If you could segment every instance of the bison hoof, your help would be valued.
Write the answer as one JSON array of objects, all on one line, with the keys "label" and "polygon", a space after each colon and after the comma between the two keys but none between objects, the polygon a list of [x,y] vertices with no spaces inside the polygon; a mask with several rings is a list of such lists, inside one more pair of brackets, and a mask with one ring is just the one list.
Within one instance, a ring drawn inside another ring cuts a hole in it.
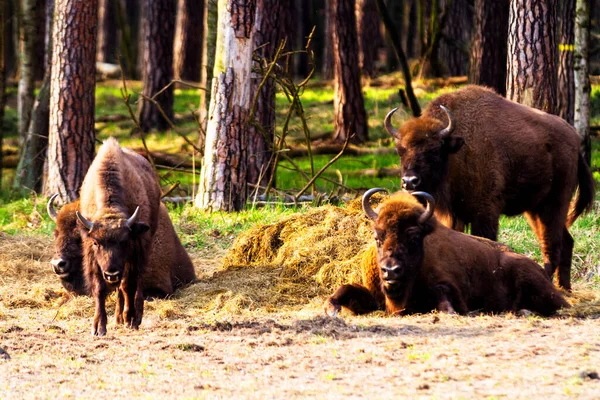
[{"label": "bison hoof", "polygon": [[331,299],[328,299],[326,303],[325,302],[324,310],[327,315],[333,318],[337,317],[339,313],[341,310],[341,306]]},{"label": "bison hoof", "polygon": [[95,336],[106,336],[106,333],[107,331],[105,327],[98,327],[97,329],[93,329],[92,331],[92,335]]},{"label": "bison hoof", "polygon": [[531,311],[527,309],[519,309],[516,314],[519,316],[526,317],[528,317],[533,315],[535,314]]}]

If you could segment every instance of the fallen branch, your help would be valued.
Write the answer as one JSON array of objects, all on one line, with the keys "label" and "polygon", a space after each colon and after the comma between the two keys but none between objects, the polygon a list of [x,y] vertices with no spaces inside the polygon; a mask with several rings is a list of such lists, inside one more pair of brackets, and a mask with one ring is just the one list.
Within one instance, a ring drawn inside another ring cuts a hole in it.
[{"label": "fallen branch", "polygon": [[[394,148],[383,147],[373,148],[360,147],[353,145],[348,145],[343,155],[352,155],[356,156],[365,155],[383,155],[396,153]],[[337,154],[344,148],[343,144],[321,144],[311,148],[313,155],[326,154]],[[284,152],[288,157],[292,158],[308,156],[308,149],[303,146],[295,146]]]}]

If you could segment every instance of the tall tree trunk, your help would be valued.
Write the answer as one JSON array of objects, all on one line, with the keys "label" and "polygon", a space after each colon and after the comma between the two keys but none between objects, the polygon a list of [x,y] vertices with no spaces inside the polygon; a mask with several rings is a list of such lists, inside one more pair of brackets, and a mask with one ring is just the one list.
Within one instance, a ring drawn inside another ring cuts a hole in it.
[{"label": "tall tree trunk", "polygon": [[[254,121],[262,128],[262,132],[254,126],[249,128],[248,141],[248,150],[247,183],[254,185],[266,186],[274,172],[274,167],[272,158],[275,133],[275,81],[269,77],[258,94],[257,101],[254,111]],[[292,0],[257,0],[256,24],[254,35],[254,46],[261,57],[268,61],[272,61],[282,40],[289,39],[287,29],[291,23],[284,23],[290,15],[288,11],[292,4]],[[251,92],[254,97],[263,78],[262,76],[258,76],[252,80]]]},{"label": "tall tree trunk", "polygon": [[[173,77],[173,53],[175,14],[175,0],[145,0],[145,14],[142,22],[144,37],[144,51],[143,56],[144,60],[143,79],[144,85],[142,94],[150,99],[170,83]],[[139,110],[139,121],[141,129],[146,133],[154,128],[162,131],[169,128],[169,123],[162,115],[158,107],[148,100],[142,100]],[[168,119],[173,120],[173,87],[171,86],[155,98]]]},{"label": "tall tree trunk", "polygon": [[200,74],[202,50],[203,17],[204,7],[204,0],[178,0],[177,22],[176,23],[174,51],[174,73],[176,78],[196,82],[200,80]]},{"label": "tall tree trunk", "polygon": [[4,45],[5,69],[5,79],[13,78],[16,74],[18,67],[18,40],[15,40],[15,36],[19,36],[14,34],[18,27],[17,18],[16,0],[4,0],[4,6],[5,24],[4,31],[5,38]]},{"label": "tall tree trunk", "polygon": [[573,126],[574,120],[574,104],[575,88],[573,68],[574,33],[575,17],[575,0],[564,0],[561,2],[562,10],[558,15],[560,16],[560,41],[558,47],[559,52],[558,75],[558,115],[564,119]]},{"label": "tall tree trunk", "polygon": [[97,46],[97,50],[96,61],[107,63],[116,63],[116,59],[117,41],[118,37],[117,32],[117,19],[115,3],[120,0],[98,0],[99,5],[98,10],[98,23]]},{"label": "tall tree trunk", "polygon": [[470,59],[469,79],[471,83],[490,87],[503,96],[506,94],[507,48],[510,0],[475,0],[474,25]]},{"label": "tall tree trunk", "polygon": [[344,142],[348,135],[355,135],[353,141],[359,143],[365,142],[368,138],[368,132],[367,119],[362,92],[360,71],[358,65],[358,50],[356,45],[357,41],[354,0],[332,0],[333,8],[334,68],[335,73],[334,92],[334,141]]},{"label": "tall tree trunk", "polygon": [[[311,15],[311,4],[310,0],[295,0],[295,6],[297,18],[295,20],[297,23],[296,38],[297,42],[295,47],[298,49],[304,49],[307,43],[307,39],[313,27]],[[309,69],[309,59],[307,53],[301,53],[294,57],[295,68],[294,69],[296,76],[301,77],[301,78],[307,76]]]},{"label": "tall tree trunk", "polygon": [[471,42],[471,38],[473,23],[473,5],[471,0],[443,0],[443,7],[446,7],[449,1],[452,1],[448,13],[447,22],[442,33],[442,40],[440,44],[440,57],[445,63],[448,74],[452,76],[460,76],[468,74],[469,60],[469,47]]},{"label": "tall tree trunk", "polygon": [[201,92],[201,100],[199,110],[199,117],[205,128],[208,117],[209,106],[211,99],[211,91],[216,47],[218,15],[218,0],[205,0],[204,6],[203,41],[204,45],[203,49],[201,73],[200,86],[208,90]]},{"label": "tall tree trunk", "polygon": [[3,154],[2,147],[3,149],[4,126],[4,115],[6,100],[5,92],[6,80],[5,57],[6,57],[5,48],[5,44],[6,32],[5,28],[6,14],[5,0],[0,0],[0,193],[2,190],[2,184],[3,172],[2,168],[3,164]]},{"label": "tall tree trunk", "polygon": [[130,79],[136,79],[139,75],[137,70],[139,49],[138,48],[139,40],[138,40],[140,16],[141,12],[138,9],[138,0],[111,0],[114,1],[116,20],[119,33],[119,46],[121,57],[120,62],[122,63],[125,75]]},{"label": "tall tree trunk", "polygon": [[231,3],[227,0],[219,0],[218,9],[218,23],[215,64],[213,78],[210,112],[207,129],[203,164],[199,192],[195,201],[197,206],[204,209],[228,211],[237,211],[244,208],[247,196],[247,157],[248,131],[247,127],[251,96],[251,75],[253,42],[253,33],[255,20],[256,4],[254,0],[239,0]]},{"label": "tall tree trunk", "polygon": [[382,40],[379,29],[380,25],[379,18],[377,11],[375,0],[356,0],[356,12],[357,30],[359,53],[359,66],[363,76],[376,77],[376,69],[375,64],[377,60],[378,52]]},{"label": "tall tree trunk", "polygon": [[557,114],[557,64],[558,58],[556,42],[556,0],[512,0],[510,6],[509,23],[507,82],[507,98],[552,114]]},{"label": "tall tree trunk", "polygon": [[43,39],[46,45],[46,49],[44,59],[45,74],[33,108],[32,115],[25,143],[22,151],[13,185],[15,189],[21,189],[25,188],[41,193],[42,189],[44,165],[46,159],[49,131],[49,112],[50,84],[52,65],[52,23],[54,11],[54,0],[47,0],[45,6],[46,7],[45,26],[46,37]]},{"label": "tall tree trunk", "polygon": [[417,58],[420,53],[419,44],[420,46],[418,31],[417,4],[419,0],[411,0],[407,2],[408,6],[405,9],[407,19],[405,24],[406,28],[406,56],[410,59]]},{"label": "tall tree trunk", "polygon": [[[405,10],[407,5],[410,6],[411,1],[401,0],[400,1],[394,0],[387,0],[386,3],[387,9],[390,17],[394,22],[397,30],[404,33],[408,26],[409,22],[405,15]],[[397,59],[394,46],[388,32],[386,31],[386,72],[392,72],[397,70],[399,64]],[[403,48],[406,48],[406,43],[403,43]]]},{"label": "tall tree trunk", "polygon": [[44,60],[46,49],[45,42],[46,32],[45,27],[46,15],[45,17],[46,7],[46,0],[36,0],[36,9],[35,16],[36,26],[35,33],[36,37],[35,41],[34,60],[34,81],[38,81],[42,80],[45,74],[45,64],[41,61]]},{"label": "tall tree trunk", "polygon": [[327,80],[333,79],[334,75],[334,57],[333,53],[334,51],[332,27],[333,23],[332,22],[333,14],[332,10],[333,2],[330,0],[325,0],[325,18],[324,45],[322,69],[321,70],[322,79]]},{"label": "tall tree trunk", "polygon": [[575,97],[574,112],[574,125],[582,140],[582,152],[588,164],[591,165],[591,144],[589,127],[590,109],[590,93],[591,87],[589,77],[589,51],[588,47],[589,43],[590,13],[589,4],[589,0],[577,0],[575,15],[576,16],[574,33],[575,37],[574,66]]},{"label": "tall tree trunk", "polygon": [[24,143],[26,138],[34,100],[34,69],[35,45],[36,35],[35,12],[36,0],[20,0],[20,11],[21,19],[19,34],[20,58],[20,76],[18,88],[18,115],[19,143],[21,147]]},{"label": "tall tree trunk", "polygon": [[59,193],[62,202],[69,202],[78,198],[80,186],[91,163],[94,155],[95,133],[94,129],[96,32],[97,26],[97,0],[88,0],[84,2],[75,2],[68,0],[56,0],[54,17],[52,66],[50,89],[50,120],[48,154],[48,175],[44,191],[47,195]]}]

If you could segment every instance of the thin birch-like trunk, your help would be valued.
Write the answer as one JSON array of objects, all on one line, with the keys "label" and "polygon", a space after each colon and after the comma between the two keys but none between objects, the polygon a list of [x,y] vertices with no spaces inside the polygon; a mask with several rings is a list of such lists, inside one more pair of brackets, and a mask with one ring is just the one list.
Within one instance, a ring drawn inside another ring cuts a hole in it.
[{"label": "thin birch-like trunk", "polygon": [[588,0],[577,0],[575,14],[575,37],[573,63],[574,67],[575,94],[574,117],[574,126],[582,139],[582,152],[588,164],[591,165],[591,148],[589,123],[590,117],[590,93],[591,89],[589,77],[589,48],[588,50],[589,39],[590,13]]},{"label": "thin birch-like trunk", "polygon": [[20,0],[20,12],[21,16],[19,34],[20,62],[20,77],[18,87],[18,98],[17,102],[18,116],[19,144],[22,146],[26,139],[34,100],[34,69],[33,65],[35,54],[36,26],[35,25],[35,0]]}]

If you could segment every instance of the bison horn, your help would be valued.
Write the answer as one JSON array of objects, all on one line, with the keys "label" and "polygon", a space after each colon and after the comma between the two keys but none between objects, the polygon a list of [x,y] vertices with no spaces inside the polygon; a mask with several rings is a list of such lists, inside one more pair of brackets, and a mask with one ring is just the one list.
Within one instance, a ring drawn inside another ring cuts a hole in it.
[{"label": "bison horn", "polygon": [[441,105],[439,106],[444,110],[447,115],[449,122],[448,126],[439,132],[439,134],[442,139],[447,137],[452,134],[455,128],[455,121],[453,116],[451,112],[445,106]]},{"label": "bison horn", "polygon": [[373,220],[377,219],[378,215],[372,208],[370,204],[370,199],[372,195],[378,192],[382,191],[387,192],[387,190],[382,188],[373,188],[365,192],[362,198],[362,206],[365,213],[371,220]]},{"label": "bison horn", "polygon": [[398,129],[394,128],[392,125],[391,120],[392,116],[398,109],[399,108],[394,108],[387,114],[384,120],[384,125],[386,130],[389,134],[395,138],[400,139],[400,137]]},{"label": "bison horn", "polygon": [[57,216],[57,212],[54,207],[54,202],[55,198],[59,196],[59,193],[55,193],[49,200],[47,204],[47,210],[48,214],[53,221],[56,222]]},{"label": "bison horn", "polygon": [[126,222],[126,226],[129,228],[136,222],[139,216],[140,207],[138,206],[137,205],[136,209],[129,219]]},{"label": "bison horn", "polygon": [[411,194],[416,197],[422,199],[426,201],[426,209],[424,213],[420,216],[418,222],[422,224],[428,221],[432,216],[434,211],[435,205],[435,200],[430,194],[425,192],[420,191],[418,192],[412,192]]},{"label": "bison horn", "polygon": [[93,229],[94,225],[94,223],[85,218],[79,211],[76,211],[76,215],[80,222],[90,231]]}]

